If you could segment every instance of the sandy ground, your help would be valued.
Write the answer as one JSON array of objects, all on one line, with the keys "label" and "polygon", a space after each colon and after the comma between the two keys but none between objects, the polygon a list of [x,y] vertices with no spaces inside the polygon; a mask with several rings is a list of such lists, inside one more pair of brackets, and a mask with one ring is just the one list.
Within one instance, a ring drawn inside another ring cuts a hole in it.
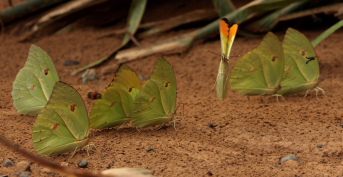
[{"label": "sandy ground", "polygon": [[[319,86],[326,91],[327,98],[320,93],[317,100],[314,91],[309,94],[307,98],[303,99],[304,93],[285,97],[286,101],[278,103],[275,97],[250,97],[250,101],[244,96],[230,90],[228,99],[220,102],[213,88],[220,58],[206,51],[206,49],[220,54],[220,43],[219,38],[202,43],[197,43],[189,52],[181,54],[167,54],[163,55],[174,67],[177,79],[178,91],[176,119],[181,120],[176,123],[176,129],[171,125],[161,129],[153,128],[142,129],[139,133],[134,126],[129,126],[102,132],[91,141],[98,149],[91,148],[89,158],[86,149],[78,151],[69,161],[70,168],[78,168],[76,164],[83,159],[89,160],[89,167],[83,170],[103,170],[108,168],[131,167],[146,168],[153,171],[156,176],[322,176],[343,176],[343,145],[342,141],[343,131],[342,85],[343,69],[342,61],[343,31],[339,30],[316,48],[320,63],[322,81]],[[112,79],[113,75],[99,75],[99,79],[83,85],[80,79],[81,74],[70,76],[72,70],[96,60],[107,54],[121,42],[119,37],[102,37],[112,32],[112,27],[98,29],[88,28],[79,29],[44,38],[34,43],[47,51],[54,61],[62,81],[70,84],[80,92],[89,111],[95,101],[87,98],[87,93],[94,90],[102,92]],[[21,147],[35,154],[31,135],[35,118],[19,114],[14,107],[11,95],[12,84],[18,71],[23,67],[31,43],[18,43],[19,37],[7,33],[1,36],[0,55],[0,70],[2,74],[0,78],[0,133]],[[149,77],[157,58],[162,55],[153,55],[127,64],[143,76]],[[237,36],[232,51],[233,56],[243,55],[257,46],[261,38],[249,39]],[[17,153],[1,146],[0,151],[0,164],[9,158],[16,163],[27,159]],[[56,156],[43,156],[48,160],[58,163],[67,162],[71,152]],[[280,158],[293,153],[303,161],[299,163],[290,161],[280,165]],[[33,162],[31,166],[33,176],[48,176],[41,171],[43,167]],[[15,167],[0,167],[0,173],[12,176],[19,173]],[[149,42],[177,34],[181,34],[187,31],[179,30],[170,32],[164,36],[156,36],[145,40]],[[320,34],[323,30],[301,30],[311,40]],[[63,62],[69,59],[80,61],[80,66],[64,66]],[[231,62],[233,67],[240,57],[234,57]],[[114,63],[110,61],[106,66],[98,67],[97,71]],[[278,31],[281,40],[285,31]],[[210,124],[217,124],[216,128],[211,128]],[[154,149],[148,152],[149,147]]]}]

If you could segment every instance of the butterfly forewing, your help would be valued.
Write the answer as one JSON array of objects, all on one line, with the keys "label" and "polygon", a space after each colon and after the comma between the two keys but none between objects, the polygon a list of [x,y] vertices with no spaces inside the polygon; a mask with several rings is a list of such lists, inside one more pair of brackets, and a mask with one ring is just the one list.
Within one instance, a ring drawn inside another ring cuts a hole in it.
[{"label": "butterfly forewing", "polygon": [[13,82],[13,86],[12,95],[16,109],[21,113],[31,115],[36,115],[43,109],[49,98],[52,90],[56,82],[60,80],[56,69],[51,59],[47,53],[40,48],[34,45],[32,45],[29,52],[29,55],[24,67],[20,70],[16,77],[15,81]]}]

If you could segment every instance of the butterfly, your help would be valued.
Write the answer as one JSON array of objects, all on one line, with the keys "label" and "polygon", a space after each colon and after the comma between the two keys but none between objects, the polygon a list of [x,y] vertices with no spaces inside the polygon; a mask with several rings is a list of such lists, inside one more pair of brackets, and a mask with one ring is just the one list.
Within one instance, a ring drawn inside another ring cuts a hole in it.
[{"label": "butterfly", "polygon": [[49,100],[43,110],[38,115],[35,123],[33,127],[33,132],[32,136],[34,143],[34,148],[39,154],[52,155],[75,151],[75,150],[87,145],[90,139],[89,137],[90,129],[90,124],[86,107],[79,93],[71,86],[59,80],[54,86]]},{"label": "butterfly", "polygon": [[220,32],[221,44],[222,54],[221,61],[219,66],[217,78],[216,82],[216,86],[217,96],[222,100],[224,100],[227,96],[229,84],[228,78],[229,80],[229,67],[230,53],[232,45],[238,29],[238,25],[237,24],[233,25],[230,29],[228,19],[224,18],[220,20]]},{"label": "butterfly", "polygon": [[315,89],[316,91],[321,90],[325,94],[324,90],[322,88],[318,87],[320,74],[319,64],[317,55],[310,41],[300,32],[290,27],[287,31],[283,41],[283,46],[285,58],[285,63],[284,76],[281,83],[281,90],[277,91],[277,95],[286,95],[304,92],[306,92],[305,97],[306,97],[308,91]]},{"label": "butterfly", "polygon": [[173,120],[176,104],[177,89],[176,80],[175,74],[173,68],[169,62],[163,58],[160,58],[156,63],[155,67],[152,74],[150,78],[143,86],[140,91],[137,95],[134,101],[131,114],[132,124],[138,127],[145,127],[159,125],[167,123]]},{"label": "butterfly", "polygon": [[38,47],[33,44],[30,48],[28,57],[26,62],[24,66],[18,73],[13,84],[12,96],[14,101],[14,105],[19,113],[28,115],[35,116],[43,109],[47,102],[49,98],[53,88],[56,82],[60,80],[58,73],[49,55],[45,51]]},{"label": "butterfly", "polygon": [[231,89],[245,95],[273,95],[277,93],[280,89],[280,83],[283,75],[284,69],[284,62],[285,64],[283,49],[281,43],[277,37],[277,36],[270,32],[263,38],[261,43],[255,49],[243,56],[235,66],[231,74],[230,81]]},{"label": "butterfly", "polygon": [[97,100],[93,106],[90,115],[91,128],[98,129],[109,128],[122,125],[131,121],[130,116],[133,103],[136,96],[140,92],[141,86],[140,79],[136,72],[126,65],[121,65],[113,80],[109,86],[102,95],[102,98]]}]

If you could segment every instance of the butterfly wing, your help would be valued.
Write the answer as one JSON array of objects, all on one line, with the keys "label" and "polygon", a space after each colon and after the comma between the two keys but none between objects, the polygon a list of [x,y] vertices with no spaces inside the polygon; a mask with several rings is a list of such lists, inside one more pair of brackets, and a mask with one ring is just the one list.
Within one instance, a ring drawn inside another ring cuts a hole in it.
[{"label": "butterfly wing", "polygon": [[51,59],[47,53],[40,48],[34,45],[32,45],[29,52],[28,58],[26,62],[24,67],[19,71],[13,84],[12,96],[14,101],[14,105],[19,113],[35,116],[43,109],[47,102],[49,98],[53,88],[56,82],[60,80],[59,76],[55,67]]},{"label": "butterfly wing", "polygon": [[169,62],[162,58],[161,58],[156,62],[155,68],[151,77],[143,86],[141,90],[137,95],[133,105],[132,110],[131,116],[133,124],[139,127],[145,127],[159,125],[165,123],[167,123],[173,119],[173,115],[175,111],[176,103],[176,94],[177,90],[175,73],[172,67]]},{"label": "butterfly wing", "polygon": [[216,89],[218,97],[222,100],[223,100],[227,97],[228,89],[229,68],[229,60],[231,48],[235,37],[237,32],[238,26],[237,24],[233,25],[230,29],[228,21],[225,17],[220,22],[220,34],[221,40],[222,56],[221,61],[219,67],[216,83]]},{"label": "butterfly wing", "polygon": [[284,77],[281,83],[281,90],[276,94],[282,95],[293,94],[307,91],[312,89],[316,87],[319,83],[320,72],[319,68],[319,64],[317,55],[310,41],[300,32],[294,29],[289,28],[286,33],[283,43],[283,47],[285,56],[285,66]]},{"label": "butterfly wing", "polygon": [[95,129],[100,129],[113,127],[122,125],[130,121],[129,115],[131,114],[131,109],[134,100],[136,96],[139,92],[141,88],[140,79],[136,72],[126,65],[122,65],[119,69],[112,82],[102,95],[102,99],[98,99],[93,106],[90,116],[91,127]]},{"label": "butterfly wing", "polygon": [[245,95],[272,95],[276,93],[280,88],[280,82],[282,78],[283,74],[284,66],[284,56],[282,47],[281,43],[276,36],[272,33],[268,33],[264,38],[257,48],[250,52],[245,55],[236,65],[231,74],[230,83],[233,90]]},{"label": "butterfly wing", "polygon": [[55,83],[55,85],[52,91],[51,97],[43,110],[39,114],[33,128],[33,138],[35,150],[40,154],[50,155],[71,152],[88,144],[89,139],[88,137],[90,129],[90,125],[85,105],[80,95],[74,88],[60,81]]}]

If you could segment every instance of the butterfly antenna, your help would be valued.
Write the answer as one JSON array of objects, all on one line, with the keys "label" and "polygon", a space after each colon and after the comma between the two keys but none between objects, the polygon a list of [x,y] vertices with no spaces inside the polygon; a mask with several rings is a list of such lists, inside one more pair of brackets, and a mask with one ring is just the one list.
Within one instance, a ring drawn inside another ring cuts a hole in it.
[{"label": "butterfly antenna", "polygon": [[217,53],[207,50],[205,51],[210,53],[221,57],[221,55]]}]

